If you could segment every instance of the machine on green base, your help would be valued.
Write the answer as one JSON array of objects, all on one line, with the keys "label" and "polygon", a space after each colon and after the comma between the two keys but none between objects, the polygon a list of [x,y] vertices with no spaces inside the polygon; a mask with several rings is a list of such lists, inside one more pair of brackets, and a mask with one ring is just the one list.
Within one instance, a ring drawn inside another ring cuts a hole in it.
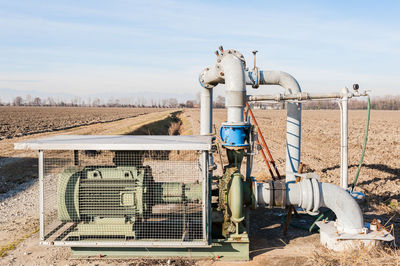
[{"label": "machine on green base", "polygon": [[58,219],[63,222],[76,222],[76,226],[69,234],[67,239],[74,239],[81,240],[91,238],[113,239],[122,238],[128,240],[137,238],[136,230],[144,230],[142,225],[151,215],[153,206],[176,203],[183,204],[199,203],[202,197],[201,190],[201,183],[195,184],[189,184],[174,182],[155,182],[151,174],[151,169],[147,167],[123,166],[86,166],[82,168],[76,167],[67,167],[60,175],[58,182]]},{"label": "machine on green base", "polygon": [[[75,223],[69,230],[65,239],[66,243],[80,243],[76,246],[72,245],[73,256],[96,256],[100,255],[110,257],[140,257],[144,256],[163,257],[219,258],[225,260],[249,260],[249,241],[247,229],[248,219],[246,220],[244,208],[251,205],[251,185],[240,172],[240,167],[244,154],[243,150],[228,150],[229,165],[225,166],[225,174],[220,177],[212,177],[218,184],[217,190],[212,192],[207,196],[209,200],[203,202],[202,195],[202,182],[191,183],[171,182],[155,182],[150,166],[129,164],[108,166],[71,166],[64,169],[59,176],[57,192],[58,219],[64,223]],[[161,206],[165,207],[171,204],[177,204],[187,208],[208,202],[207,216],[212,229],[208,232],[211,237],[203,247],[187,247],[197,239],[201,239],[201,235],[196,235],[196,228],[192,223],[184,221],[196,218],[187,210],[176,216],[181,222],[175,222],[167,216],[163,217],[168,226],[163,229],[177,232],[162,239],[165,233],[160,225],[156,220],[153,213],[153,206]],[[96,241],[96,245],[107,242],[118,241],[128,244],[155,241],[160,247],[101,247],[90,246],[92,241]],[[218,203],[211,205],[210,198],[213,193],[218,195]],[[181,240],[181,244],[178,248],[168,246]],[[183,235],[185,230],[189,231],[188,236]],[[130,153],[125,151],[125,155]]]}]

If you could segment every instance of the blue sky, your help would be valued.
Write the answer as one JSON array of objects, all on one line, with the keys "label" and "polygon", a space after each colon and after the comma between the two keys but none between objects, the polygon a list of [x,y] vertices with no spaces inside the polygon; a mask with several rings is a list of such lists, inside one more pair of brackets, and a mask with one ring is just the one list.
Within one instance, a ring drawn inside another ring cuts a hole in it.
[{"label": "blue sky", "polygon": [[[290,73],[298,80],[304,91],[315,92],[337,91],[356,82],[364,89],[373,89],[373,95],[397,94],[400,82],[399,70],[400,48],[400,1],[178,1],[0,1],[0,90],[11,89],[15,90],[65,93],[81,96],[105,93],[158,92],[195,95],[200,89],[197,79],[200,70],[215,63],[214,52],[221,43],[226,48],[235,48],[244,54],[250,66],[252,61],[251,51],[255,49],[259,51],[257,62],[262,70],[282,70]],[[263,92],[276,91],[276,88],[266,88]],[[223,93],[221,87],[216,93]]]}]

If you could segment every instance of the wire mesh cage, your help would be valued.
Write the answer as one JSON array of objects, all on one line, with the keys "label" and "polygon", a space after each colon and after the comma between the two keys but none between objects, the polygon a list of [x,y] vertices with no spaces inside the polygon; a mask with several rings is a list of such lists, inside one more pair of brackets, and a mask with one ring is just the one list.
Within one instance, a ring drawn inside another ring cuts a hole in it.
[{"label": "wire mesh cage", "polygon": [[187,150],[47,150],[39,152],[39,159],[42,155],[42,164],[39,163],[39,169],[42,173],[43,179],[42,186],[41,243],[47,245],[80,246],[193,246],[205,246],[208,242],[206,222],[207,218],[207,177],[208,173],[207,160],[207,151]]}]

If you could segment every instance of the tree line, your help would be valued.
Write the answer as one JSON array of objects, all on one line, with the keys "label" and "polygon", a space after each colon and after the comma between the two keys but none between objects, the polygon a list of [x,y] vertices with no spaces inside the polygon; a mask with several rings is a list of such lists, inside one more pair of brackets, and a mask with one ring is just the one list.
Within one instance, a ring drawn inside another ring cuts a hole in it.
[{"label": "tree line", "polygon": [[[107,99],[95,98],[87,98],[75,97],[68,100],[58,97],[48,97],[44,98],[27,96],[24,98],[18,95],[10,102],[4,102],[0,100],[0,106],[50,106],[73,107],[141,107],[164,108],[198,108],[200,104],[200,95],[197,95],[196,99],[183,101],[179,102],[176,98],[160,99],[147,99],[144,97],[118,99],[112,97]],[[385,96],[381,97],[377,96],[371,98],[371,109],[382,110],[400,110],[400,95],[395,96]],[[340,109],[336,100],[330,100],[328,101],[312,101],[303,103],[303,109],[308,110],[331,109]],[[367,109],[367,102],[365,99],[355,98],[349,100],[349,109]],[[260,108],[268,106],[272,106],[275,108],[265,108],[268,109],[285,109],[285,104],[275,104],[259,102],[254,105],[255,107]],[[217,96],[213,102],[213,108],[225,108],[225,97]]]},{"label": "tree line", "polygon": [[[59,97],[47,97],[43,98],[39,97],[33,97],[29,95],[24,97],[20,96],[15,96],[11,102],[4,102],[0,100],[0,106],[38,106],[61,107],[133,107],[172,108],[194,108],[199,107],[200,101],[200,96],[197,94],[197,99],[191,100],[187,100],[179,102],[176,98],[158,99],[148,99],[144,97],[133,97],[123,98],[123,99],[111,97],[107,99],[97,98],[99,97],[89,98],[75,97],[71,99],[66,99]],[[217,96],[212,105],[216,108],[225,108],[225,97]]]},{"label": "tree line", "polygon": [[111,97],[107,99],[97,98],[98,97],[91,98],[87,98],[75,97],[71,99],[64,99],[60,97],[47,97],[43,98],[39,97],[32,97],[28,95],[24,98],[19,96],[14,97],[12,101],[8,102],[4,102],[0,100],[0,106],[34,106],[69,107],[143,107],[166,108],[170,108],[187,107],[191,108],[195,106],[196,102],[195,100],[188,100],[183,102],[179,102],[176,98],[161,99],[157,100],[151,99],[147,99],[143,97],[133,98],[125,98],[123,99]]}]

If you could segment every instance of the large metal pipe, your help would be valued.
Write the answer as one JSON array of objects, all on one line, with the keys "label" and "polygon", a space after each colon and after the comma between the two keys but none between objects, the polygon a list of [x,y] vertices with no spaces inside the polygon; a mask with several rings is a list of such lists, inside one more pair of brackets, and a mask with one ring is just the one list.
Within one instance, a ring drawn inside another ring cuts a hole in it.
[{"label": "large metal pipe", "polygon": [[[286,181],[295,181],[294,173],[297,173],[300,162],[301,138],[301,103],[291,103],[287,102],[287,116],[286,139],[287,139],[286,146]],[[284,88],[286,94],[296,94],[301,93],[301,89],[296,79],[288,73],[280,71],[260,71],[259,75],[256,75],[249,71],[246,76],[246,83],[251,85],[256,82],[250,77],[259,76],[260,80],[256,81],[257,84],[264,85],[279,85]]]},{"label": "large metal pipe", "polygon": [[363,216],[360,208],[355,199],[345,190],[340,187],[333,184],[318,182],[317,180],[317,186],[313,184],[310,185],[310,180],[306,179],[299,183],[288,183],[287,198],[287,205],[297,205],[308,210],[316,210],[322,207],[326,207],[332,210],[335,214],[337,218],[337,229],[341,232],[352,234],[357,234],[362,232],[364,225]]},{"label": "large metal pipe", "polygon": [[[257,184],[257,188],[258,202],[262,205],[274,206],[278,198],[280,202],[281,198],[286,198],[285,205],[296,205],[308,211],[316,211],[322,207],[326,207],[330,209],[336,214],[337,220],[336,227],[339,233],[357,234],[363,232],[364,223],[363,216],[360,208],[355,199],[345,190],[340,187],[333,184],[319,182],[314,178],[305,178],[300,182],[296,183],[290,182],[286,183],[287,191],[277,190],[275,191],[274,187],[279,187],[273,181],[269,183],[261,183]],[[284,197],[279,193],[286,193]]]},{"label": "large metal pipe", "polygon": [[225,78],[226,92],[227,121],[227,123],[238,124],[244,124],[244,116],[243,112],[246,101],[246,91],[245,74],[243,61],[236,56],[232,54],[228,54],[223,57],[222,62],[223,69]]},{"label": "large metal pipe", "polygon": [[[204,88],[211,88],[220,83],[225,83],[227,87],[226,101],[228,112],[227,123],[244,123],[243,114],[243,110],[246,99],[246,84],[251,85],[257,84],[268,85],[279,85],[285,89],[286,94],[296,94],[302,91],[296,79],[286,72],[278,71],[260,71],[253,77],[257,77],[256,81],[252,78],[254,73],[244,71],[245,65],[244,57],[238,52],[234,50],[223,51],[221,48],[221,55],[217,55],[217,64],[211,68],[206,68],[200,75],[200,82]],[[294,173],[296,173],[300,164],[301,134],[301,103],[287,103],[287,124],[286,161],[286,181],[295,181]],[[206,109],[202,109],[202,118],[207,120],[201,122],[202,126],[201,135],[210,133],[208,125],[212,118],[206,118]],[[207,105],[207,97],[202,98],[202,106]]]}]

